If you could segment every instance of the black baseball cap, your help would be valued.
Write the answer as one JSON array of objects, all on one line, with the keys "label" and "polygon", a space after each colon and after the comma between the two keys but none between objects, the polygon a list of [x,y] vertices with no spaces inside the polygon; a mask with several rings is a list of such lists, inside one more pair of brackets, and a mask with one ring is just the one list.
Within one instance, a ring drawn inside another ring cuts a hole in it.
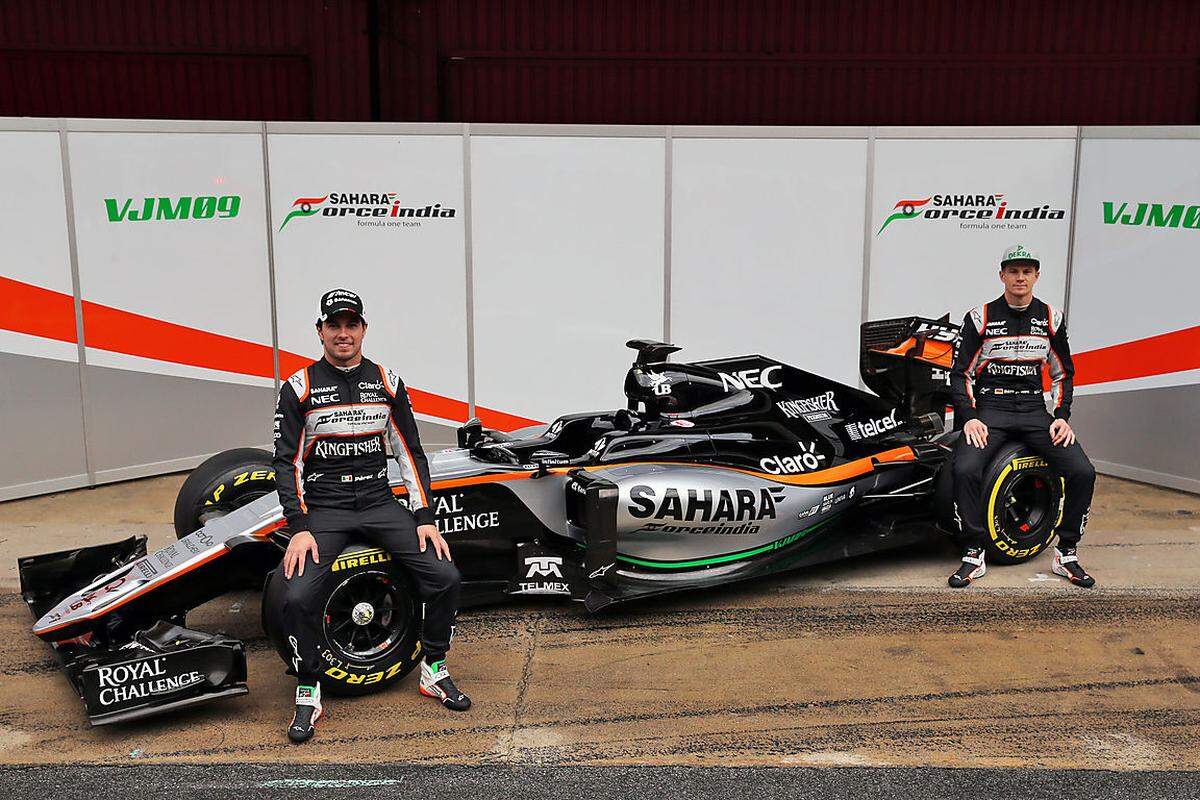
[{"label": "black baseball cap", "polygon": [[346,289],[338,288],[326,292],[321,299],[317,321],[318,325],[335,315],[342,312],[350,312],[356,314],[365,324],[366,320],[363,314],[363,304],[361,298],[356,294]]}]

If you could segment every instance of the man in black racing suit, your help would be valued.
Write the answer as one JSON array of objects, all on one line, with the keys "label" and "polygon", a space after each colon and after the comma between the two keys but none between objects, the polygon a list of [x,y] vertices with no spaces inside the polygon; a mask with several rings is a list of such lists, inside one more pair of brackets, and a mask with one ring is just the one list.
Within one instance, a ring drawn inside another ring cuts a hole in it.
[{"label": "man in black racing suit", "polygon": [[[1074,371],[1062,312],[1034,297],[1032,291],[1041,267],[1038,258],[1018,244],[1004,252],[999,273],[1005,288],[1003,296],[970,311],[964,319],[951,376],[955,413],[965,424],[956,448],[954,466],[954,510],[964,548],[961,566],[947,579],[950,587],[963,588],[986,573],[981,488],[982,474],[1001,446],[1009,440],[1023,441],[1065,479],[1064,509],[1051,571],[1078,585],[1091,588],[1095,581],[1080,565],[1076,549],[1086,524],[1094,488],[1095,472],[1069,425]],[[1042,364],[1050,369],[1053,416],[1048,413],[1043,395]]]},{"label": "man in black racing suit", "polygon": [[[316,327],[325,351],[323,358],[296,372],[283,383],[275,417],[275,471],[279,497],[292,536],[283,561],[286,586],[282,615],[293,653],[292,668],[298,679],[295,715],[287,733],[293,742],[308,741],[322,712],[320,687],[322,672],[327,668],[317,650],[323,620],[318,591],[339,553],[352,541],[364,540],[390,552],[402,562],[414,580],[425,607],[419,691],[458,711],[468,708],[471,700],[454,686],[445,667],[462,580],[433,521],[429,471],[405,386],[396,373],[361,356],[361,345],[367,326],[359,296],[339,288],[323,295]],[[398,463],[407,492],[408,510],[395,501],[388,479],[385,440]]]}]

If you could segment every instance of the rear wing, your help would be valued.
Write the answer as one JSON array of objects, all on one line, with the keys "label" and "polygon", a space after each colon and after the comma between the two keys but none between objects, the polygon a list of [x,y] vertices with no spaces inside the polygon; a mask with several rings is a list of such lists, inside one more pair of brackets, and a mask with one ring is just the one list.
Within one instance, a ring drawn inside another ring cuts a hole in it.
[{"label": "rear wing", "polygon": [[860,330],[860,373],[865,384],[878,395],[914,416],[932,412],[944,417],[945,408],[950,402],[950,378],[959,326],[951,323],[948,314],[937,320],[916,316],[870,321],[862,324]]}]

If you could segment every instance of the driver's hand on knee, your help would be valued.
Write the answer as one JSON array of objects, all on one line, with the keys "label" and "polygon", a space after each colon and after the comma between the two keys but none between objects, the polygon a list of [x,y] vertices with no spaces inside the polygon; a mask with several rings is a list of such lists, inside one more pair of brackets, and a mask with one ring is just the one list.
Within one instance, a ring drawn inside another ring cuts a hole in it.
[{"label": "driver's hand on knee", "polygon": [[299,575],[303,575],[307,555],[311,553],[313,563],[319,563],[319,557],[317,544],[312,534],[306,531],[302,531],[294,534],[290,540],[283,559],[285,578],[290,580],[294,572]]},{"label": "driver's hand on knee", "polygon": [[427,548],[428,544],[432,544],[434,549],[435,554],[438,560],[442,560],[444,554],[445,560],[450,561],[451,560],[450,550],[448,544],[440,534],[435,525],[427,524],[417,526],[417,533],[420,551],[425,552]]},{"label": "driver's hand on knee", "polygon": [[1075,442],[1075,434],[1065,419],[1055,419],[1052,423],[1049,429],[1050,436],[1053,444],[1067,447]]},{"label": "driver's hand on knee", "polygon": [[969,444],[978,448],[984,448],[987,442],[988,432],[987,426],[978,419],[973,419],[966,422],[963,427],[963,432]]}]

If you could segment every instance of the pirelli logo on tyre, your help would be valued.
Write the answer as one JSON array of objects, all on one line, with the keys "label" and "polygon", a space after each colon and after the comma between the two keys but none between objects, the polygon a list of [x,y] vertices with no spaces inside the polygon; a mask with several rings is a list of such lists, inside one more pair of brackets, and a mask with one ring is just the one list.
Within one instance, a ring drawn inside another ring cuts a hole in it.
[{"label": "pirelli logo on tyre", "polygon": [[354,553],[340,556],[335,560],[332,566],[332,572],[338,572],[392,561],[392,555],[384,550],[377,548],[372,549],[359,551]]},{"label": "pirelli logo on tyre", "polygon": [[1012,460],[1011,466],[1014,471],[1037,467],[1048,467],[1047,462],[1039,456],[1018,457]]}]

